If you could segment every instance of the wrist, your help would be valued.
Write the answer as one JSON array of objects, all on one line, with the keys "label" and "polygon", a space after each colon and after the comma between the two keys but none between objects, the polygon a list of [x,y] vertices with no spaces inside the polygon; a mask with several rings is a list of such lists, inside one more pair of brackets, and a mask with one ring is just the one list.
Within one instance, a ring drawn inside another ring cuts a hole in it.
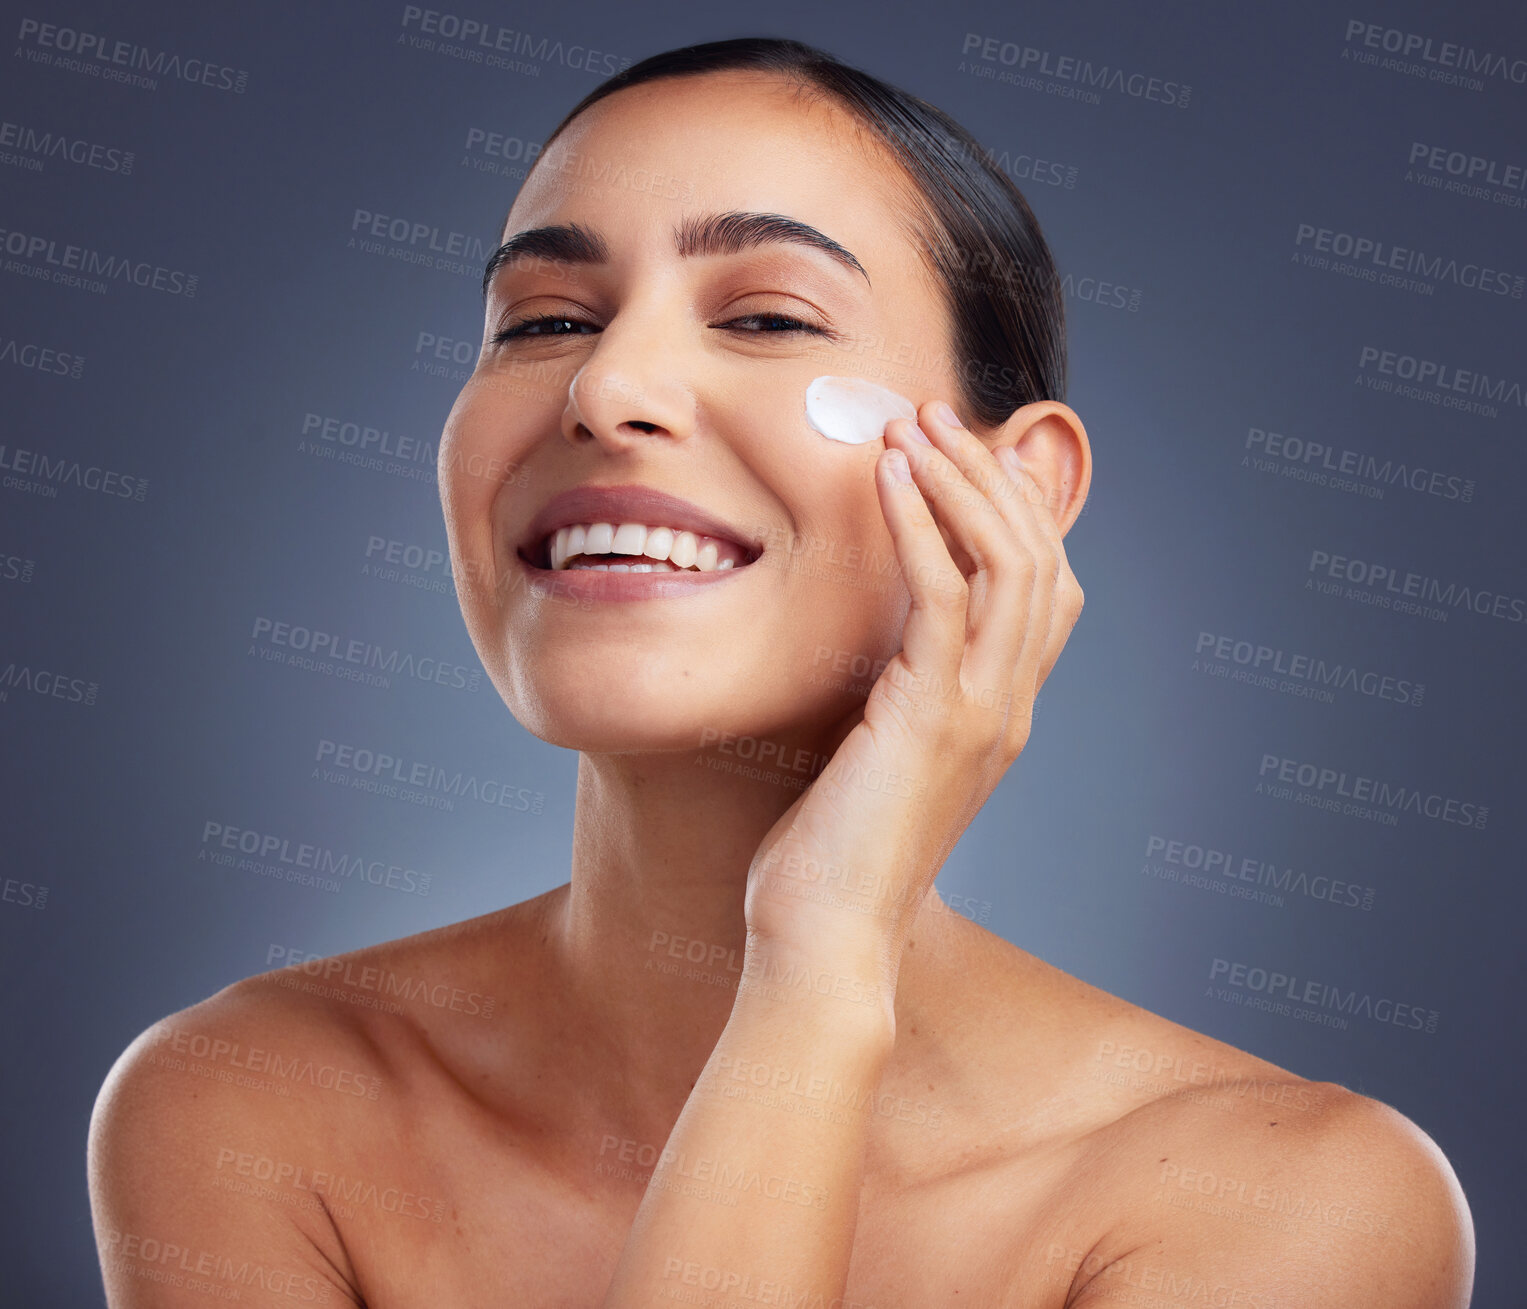
[{"label": "wrist", "polygon": [[756,1013],[787,1012],[797,1031],[803,1026],[874,1044],[877,1040],[894,1041],[894,1001],[900,953],[888,942],[873,937],[855,941],[834,940],[830,950],[816,940],[765,933],[749,928],[735,1010],[746,1009]]}]

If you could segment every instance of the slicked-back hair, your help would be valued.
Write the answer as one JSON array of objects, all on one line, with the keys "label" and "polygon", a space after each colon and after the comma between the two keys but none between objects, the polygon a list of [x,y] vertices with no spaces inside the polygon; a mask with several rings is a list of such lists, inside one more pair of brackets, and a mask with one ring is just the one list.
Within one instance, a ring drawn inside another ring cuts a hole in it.
[{"label": "slicked-back hair", "polygon": [[951,349],[960,385],[961,416],[978,426],[995,427],[1025,403],[1066,398],[1066,356],[1064,306],[1060,276],[1037,221],[1021,191],[968,131],[937,107],[805,43],[776,38],[740,38],[681,47],[643,59],[605,81],[580,100],[545,141],[542,152],[585,110],[621,90],[663,79],[741,70],[773,73],[844,108],[901,166],[919,203],[910,229],[941,290],[952,325]]}]

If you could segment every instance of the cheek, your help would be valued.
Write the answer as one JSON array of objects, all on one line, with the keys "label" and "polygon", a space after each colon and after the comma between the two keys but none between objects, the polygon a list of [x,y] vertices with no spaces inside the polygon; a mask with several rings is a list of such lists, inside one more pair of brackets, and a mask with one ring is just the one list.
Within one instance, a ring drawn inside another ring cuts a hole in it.
[{"label": "cheek", "polygon": [[781,570],[779,614],[789,654],[776,649],[772,659],[794,679],[822,684],[825,674],[844,660],[889,658],[899,647],[909,601],[874,482],[874,463],[880,445],[851,448],[805,433],[793,444],[793,457],[779,457],[766,473],[788,510],[791,529],[769,538],[773,558],[760,561]]},{"label": "cheek", "polygon": [[859,445],[882,441],[886,424],[897,417],[916,421],[916,407],[903,396],[866,379],[855,377],[825,375],[816,377],[807,388],[804,403],[806,419],[810,427],[824,438],[841,443]]},{"label": "cheek", "polygon": [[533,397],[521,405],[507,403],[492,379],[485,383],[475,379],[462,390],[443,427],[436,470],[448,529],[453,545],[474,554],[492,540],[495,503],[506,487],[523,488],[529,478],[524,462],[529,450],[529,438],[516,435],[539,430],[542,419]]}]

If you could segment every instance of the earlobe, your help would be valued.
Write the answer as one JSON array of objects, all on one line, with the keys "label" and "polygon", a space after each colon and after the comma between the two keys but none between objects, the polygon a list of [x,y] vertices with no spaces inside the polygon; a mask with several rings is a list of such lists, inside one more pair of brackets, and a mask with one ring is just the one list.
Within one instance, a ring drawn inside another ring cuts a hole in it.
[{"label": "earlobe", "polygon": [[1092,463],[1090,444],[1081,418],[1065,403],[1049,400],[1030,403],[1019,408],[1001,425],[991,443],[993,449],[1006,445],[1012,447],[1033,479],[1045,490],[1045,505],[1064,537],[1082,511],[1090,486]]}]

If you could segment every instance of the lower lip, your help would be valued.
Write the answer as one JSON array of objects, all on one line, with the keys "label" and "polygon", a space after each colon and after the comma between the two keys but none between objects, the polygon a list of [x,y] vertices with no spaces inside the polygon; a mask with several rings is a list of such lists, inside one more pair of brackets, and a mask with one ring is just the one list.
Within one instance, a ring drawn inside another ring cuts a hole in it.
[{"label": "lower lip", "polygon": [[688,595],[742,574],[757,563],[706,572],[690,571],[657,571],[641,573],[622,573],[596,569],[549,570],[528,563],[520,557],[520,564],[529,572],[531,592],[553,600],[624,601],[663,598]]}]

